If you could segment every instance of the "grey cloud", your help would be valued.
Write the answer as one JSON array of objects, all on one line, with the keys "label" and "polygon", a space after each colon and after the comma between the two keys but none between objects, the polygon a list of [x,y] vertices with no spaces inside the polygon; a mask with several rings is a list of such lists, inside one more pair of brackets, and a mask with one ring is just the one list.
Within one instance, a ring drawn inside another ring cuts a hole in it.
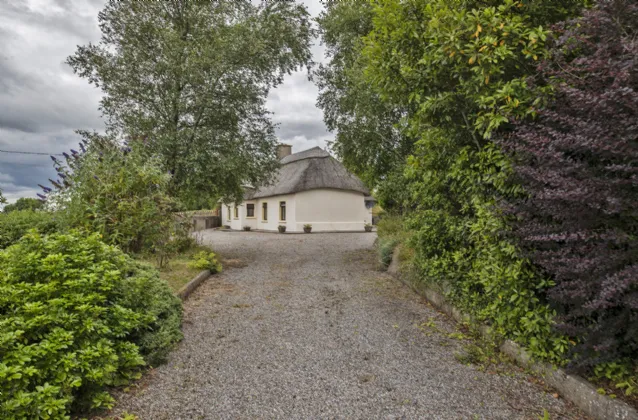
[{"label": "grey cloud", "polygon": [[[21,88],[34,86],[35,82],[33,78],[21,71],[15,68],[15,64],[6,57],[0,56],[0,94],[9,94],[14,93]],[[6,39],[0,31],[0,40]]]},{"label": "grey cloud", "polygon": [[53,82],[48,86],[39,83],[33,88],[21,87],[8,93],[0,93],[0,128],[9,128],[31,133],[55,131],[68,128],[102,128],[103,124],[99,117],[98,105],[99,95],[87,95],[87,89],[81,88],[74,89],[62,83]]},{"label": "grey cloud", "polygon": [[6,114],[1,112],[0,117],[0,128],[11,129],[21,131],[27,133],[31,133],[36,132],[35,128],[27,121],[20,121],[19,119],[15,119],[13,115]]},{"label": "grey cloud", "polygon": [[268,107],[273,113],[273,120],[278,123],[277,134],[280,141],[293,144],[298,151],[315,146],[326,147],[327,142],[335,137],[327,131],[324,124],[322,111],[316,107],[317,87],[309,81],[307,72],[299,71],[287,77],[282,85],[270,93],[268,100]]},{"label": "grey cloud", "polygon": [[100,92],[75,76],[71,75],[69,70],[63,63],[67,56],[74,52],[77,44],[97,39],[99,35],[95,16],[100,8],[90,8],[83,2],[81,8],[68,3],[58,7],[53,3],[45,3],[47,7],[36,7],[26,2],[11,1],[0,4],[0,43],[4,48],[0,53],[0,127],[14,129],[30,133],[55,131],[69,128],[102,127],[97,108]]},{"label": "grey cloud", "polygon": [[[37,7],[26,1],[0,2],[0,45],[4,46],[0,53],[0,149],[36,152],[59,153],[77,145],[78,136],[73,133],[74,129],[83,128],[103,129],[103,124],[99,117],[98,105],[100,92],[72,74],[63,63],[67,56],[74,52],[77,44],[93,41],[99,37],[96,16],[102,4],[58,1]],[[0,187],[7,198],[11,201],[23,196],[34,196],[39,190],[37,183],[46,184],[55,174],[49,156],[0,153]]]},{"label": "grey cloud", "polygon": [[14,178],[13,176],[8,174],[4,174],[0,172],[0,183],[10,183],[14,182]]},{"label": "grey cloud", "polygon": [[314,120],[308,121],[289,121],[280,125],[277,130],[277,134],[280,138],[285,139],[304,136],[304,137],[312,139],[324,138],[332,135],[326,130],[326,129],[324,124],[320,121]]},{"label": "grey cloud", "polygon": [[31,153],[45,153],[45,155],[21,154],[8,154],[4,153],[0,154],[0,173],[7,173],[4,169],[6,164],[14,162],[32,166],[50,162],[49,154],[59,154],[77,146],[82,137],[75,133],[73,129],[68,129],[54,132],[40,133],[27,133],[16,130],[9,130],[0,128],[0,150],[16,150]]},{"label": "grey cloud", "polygon": [[[39,190],[37,184],[48,185],[48,178],[55,178],[56,174],[49,155],[14,154],[0,153],[0,187],[7,198],[12,201],[23,196],[33,197]],[[0,150],[18,150],[27,152],[48,153],[60,153],[76,146],[81,138],[70,130],[55,133],[37,134],[26,133],[15,130],[0,129]]]},{"label": "grey cloud", "polygon": [[36,27],[42,31],[41,36],[49,36],[53,34],[69,35],[79,39],[86,39],[96,33],[97,10],[103,6],[104,2],[87,2],[57,1],[36,6],[22,0],[5,0],[4,4],[0,6],[0,10],[7,19],[17,20],[24,24]]}]

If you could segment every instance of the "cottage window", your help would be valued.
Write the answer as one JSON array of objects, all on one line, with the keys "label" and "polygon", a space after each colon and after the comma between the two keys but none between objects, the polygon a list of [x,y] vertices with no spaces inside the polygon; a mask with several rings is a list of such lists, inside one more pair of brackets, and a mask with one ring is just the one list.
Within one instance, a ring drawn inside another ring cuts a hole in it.
[{"label": "cottage window", "polygon": [[267,204],[265,201],[262,205],[262,219],[263,221],[267,221],[268,219],[268,211]]},{"label": "cottage window", "polygon": [[231,210],[230,206],[227,206],[227,219],[230,220],[231,220]]},{"label": "cottage window", "polygon": [[247,212],[246,217],[249,218],[253,218],[255,217],[254,212],[254,204],[247,204],[246,208]]},{"label": "cottage window", "polygon": [[234,208],[234,218],[237,219],[239,218],[239,209],[236,205]]},{"label": "cottage window", "polygon": [[280,221],[286,221],[286,202],[282,201],[281,203],[280,201],[279,212],[279,217]]}]

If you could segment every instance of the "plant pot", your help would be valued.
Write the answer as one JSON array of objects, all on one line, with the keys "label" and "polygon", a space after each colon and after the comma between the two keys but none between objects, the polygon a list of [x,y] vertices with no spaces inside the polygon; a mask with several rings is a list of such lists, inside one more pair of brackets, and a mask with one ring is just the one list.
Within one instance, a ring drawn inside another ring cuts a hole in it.
[{"label": "plant pot", "polygon": [[251,229],[251,227],[249,226],[244,226],[243,229],[245,231],[250,231]]},{"label": "plant pot", "polygon": [[304,229],[303,229],[305,233],[311,233],[312,228],[310,227],[306,228],[305,226]]},{"label": "plant pot", "polygon": [[278,228],[279,233],[285,233],[286,231],[286,226],[284,225],[279,225]]},{"label": "plant pot", "polygon": [[365,233],[366,232],[372,232],[372,228],[374,228],[370,225],[371,226],[364,226]]}]

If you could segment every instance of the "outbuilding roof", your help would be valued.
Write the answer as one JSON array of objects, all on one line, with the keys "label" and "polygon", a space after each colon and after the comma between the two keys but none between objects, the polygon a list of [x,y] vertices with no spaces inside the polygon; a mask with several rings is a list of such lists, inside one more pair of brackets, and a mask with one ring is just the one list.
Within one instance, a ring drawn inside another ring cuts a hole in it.
[{"label": "outbuilding roof", "polygon": [[350,172],[327,152],[319,147],[315,147],[304,151],[289,155],[281,159],[282,165],[275,175],[271,184],[252,191],[246,190],[245,199],[260,198],[295,193],[315,189],[323,188],[345,190],[359,192],[365,195],[371,194],[361,180]]}]

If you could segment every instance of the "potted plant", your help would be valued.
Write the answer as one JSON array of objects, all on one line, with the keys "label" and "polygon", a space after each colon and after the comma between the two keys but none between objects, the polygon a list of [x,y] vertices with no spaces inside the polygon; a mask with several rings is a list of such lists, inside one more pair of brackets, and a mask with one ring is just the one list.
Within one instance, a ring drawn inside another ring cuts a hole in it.
[{"label": "potted plant", "polygon": [[366,222],[364,225],[364,228],[365,232],[372,232],[373,225],[369,223]]},{"label": "potted plant", "polygon": [[305,233],[311,233],[312,227],[312,225],[310,224],[304,224],[303,229]]},{"label": "potted plant", "polygon": [[286,229],[286,225],[279,225],[278,228],[279,233],[285,233]]},{"label": "potted plant", "polygon": [[250,231],[251,229],[251,227],[249,226],[244,226],[243,229],[245,231]]}]

